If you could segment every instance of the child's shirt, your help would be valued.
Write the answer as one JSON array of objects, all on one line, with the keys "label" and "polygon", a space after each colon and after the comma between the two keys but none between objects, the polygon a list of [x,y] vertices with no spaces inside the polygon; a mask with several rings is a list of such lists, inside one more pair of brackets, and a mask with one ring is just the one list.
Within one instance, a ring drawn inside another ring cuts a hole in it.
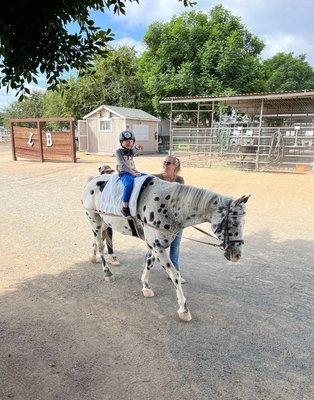
[{"label": "child's shirt", "polygon": [[134,161],[133,159],[134,155],[138,153],[134,146],[133,148],[129,149],[120,148],[116,150],[117,166],[118,173],[119,172],[127,172],[131,173],[135,170],[135,166]]}]

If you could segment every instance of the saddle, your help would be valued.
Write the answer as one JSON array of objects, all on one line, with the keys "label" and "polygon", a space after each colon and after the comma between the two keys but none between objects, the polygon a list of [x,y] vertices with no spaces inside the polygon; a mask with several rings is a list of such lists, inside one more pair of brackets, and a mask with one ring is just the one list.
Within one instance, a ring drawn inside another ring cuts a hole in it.
[{"label": "saddle", "polygon": [[123,216],[122,211],[122,196],[124,187],[119,177],[119,174],[116,173],[111,175],[109,179],[100,187],[101,195],[97,208],[98,211],[104,214],[114,215],[126,219],[132,232],[132,236],[136,236],[144,239],[144,234],[142,222],[137,217],[137,204],[142,192],[154,177],[151,175],[144,175],[139,177],[135,177],[134,184],[129,204],[130,212],[131,216],[127,217]]}]

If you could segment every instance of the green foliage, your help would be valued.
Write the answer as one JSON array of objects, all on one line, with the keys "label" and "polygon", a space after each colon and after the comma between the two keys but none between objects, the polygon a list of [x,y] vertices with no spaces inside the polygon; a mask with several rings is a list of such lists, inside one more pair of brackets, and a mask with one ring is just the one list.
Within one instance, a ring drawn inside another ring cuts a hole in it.
[{"label": "green foliage", "polygon": [[295,56],[291,53],[277,53],[276,55],[264,62],[263,68],[265,79],[265,89],[268,91],[285,91],[309,89],[314,89],[314,70],[305,60],[305,55]]},{"label": "green foliage", "polygon": [[261,62],[259,56],[264,46],[261,40],[249,32],[237,17],[235,17],[220,5],[213,8],[209,15],[201,12],[189,12],[175,17],[168,23],[156,22],[149,26],[144,38],[147,49],[143,54],[139,62],[141,74],[144,80],[146,90],[152,97],[154,109],[159,113],[163,112],[159,102],[163,97],[172,96],[206,95],[228,93],[243,93],[262,90]]},{"label": "green foliage", "polygon": [[[60,0],[36,2],[28,0],[23,1],[17,0],[12,0],[8,2],[3,2],[1,6],[0,21],[0,57],[1,61],[0,68],[2,76],[0,80],[2,86],[7,86],[13,89],[17,89],[22,99],[24,94],[31,94],[26,86],[32,82],[36,84],[38,71],[46,75],[48,87],[54,89],[58,84],[63,82],[62,74],[72,69],[82,71],[88,68],[96,55],[104,55],[106,51],[106,44],[114,38],[110,29],[105,31],[96,26],[88,13],[92,10],[104,11],[109,8],[114,13],[125,13],[125,2],[140,2],[136,0]],[[77,33],[69,33],[67,29],[69,25],[75,23],[78,27]],[[180,0],[186,6],[195,4],[189,0]]]},{"label": "green foliage", "polygon": [[6,116],[6,121],[10,118],[17,118],[37,116],[52,117],[63,117],[70,116],[76,119],[80,119],[94,109],[103,104],[122,106],[134,108],[140,108],[149,112],[152,108],[150,99],[144,88],[143,80],[138,75],[137,58],[135,50],[126,46],[123,46],[115,50],[110,50],[107,57],[97,57],[93,66],[87,70],[84,76],[69,79],[67,84],[63,84],[59,90],[49,91],[42,95],[40,105],[37,100],[37,95],[34,94],[20,102],[17,101],[3,111]]},{"label": "green foliage", "polygon": [[116,50],[111,50],[105,58],[101,57],[97,57],[93,68],[89,69],[83,77],[69,80],[68,84],[64,86],[62,96],[63,109],[76,118],[80,118],[99,106],[105,104],[128,107],[149,109],[149,99],[144,87],[142,79],[137,74],[137,58],[135,50],[126,46],[122,46]]},{"label": "green foliage", "polygon": [[36,91],[22,101],[16,101],[11,104],[2,111],[2,115],[3,121],[4,126],[9,127],[9,120],[15,118],[35,118],[42,117],[44,113],[44,103],[45,93],[38,91]]}]

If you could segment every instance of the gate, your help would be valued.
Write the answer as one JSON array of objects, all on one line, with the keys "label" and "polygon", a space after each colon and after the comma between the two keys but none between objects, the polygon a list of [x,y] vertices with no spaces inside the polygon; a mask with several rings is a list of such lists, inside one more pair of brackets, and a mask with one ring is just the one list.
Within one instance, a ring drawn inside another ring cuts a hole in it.
[{"label": "gate", "polygon": [[212,163],[238,165],[245,169],[252,170],[269,170],[298,168],[299,163],[305,169],[309,170],[313,167],[314,159],[314,125],[307,125],[305,126],[258,127],[235,127],[219,126],[212,128],[172,128],[171,135],[170,152],[180,157],[183,163],[190,166],[199,167],[211,166]]},{"label": "gate", "polygon": [[69,161],[76,162],[75,127],[73,118],[28,118],[24,119],[13,119],[10,121],[11,125],[11,138],[13,159],[21,158],[40,161],[42,162],[50,160]]}]

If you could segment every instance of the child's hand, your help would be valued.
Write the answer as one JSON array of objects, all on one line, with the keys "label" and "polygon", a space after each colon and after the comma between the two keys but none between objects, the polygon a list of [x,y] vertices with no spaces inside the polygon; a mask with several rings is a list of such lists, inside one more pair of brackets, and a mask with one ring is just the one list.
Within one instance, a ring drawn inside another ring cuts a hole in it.
[{"label": "child's hand", "polygon": [[138,150],[143,151],[143,146],[139,144],[138,144],[134,147]]}]

